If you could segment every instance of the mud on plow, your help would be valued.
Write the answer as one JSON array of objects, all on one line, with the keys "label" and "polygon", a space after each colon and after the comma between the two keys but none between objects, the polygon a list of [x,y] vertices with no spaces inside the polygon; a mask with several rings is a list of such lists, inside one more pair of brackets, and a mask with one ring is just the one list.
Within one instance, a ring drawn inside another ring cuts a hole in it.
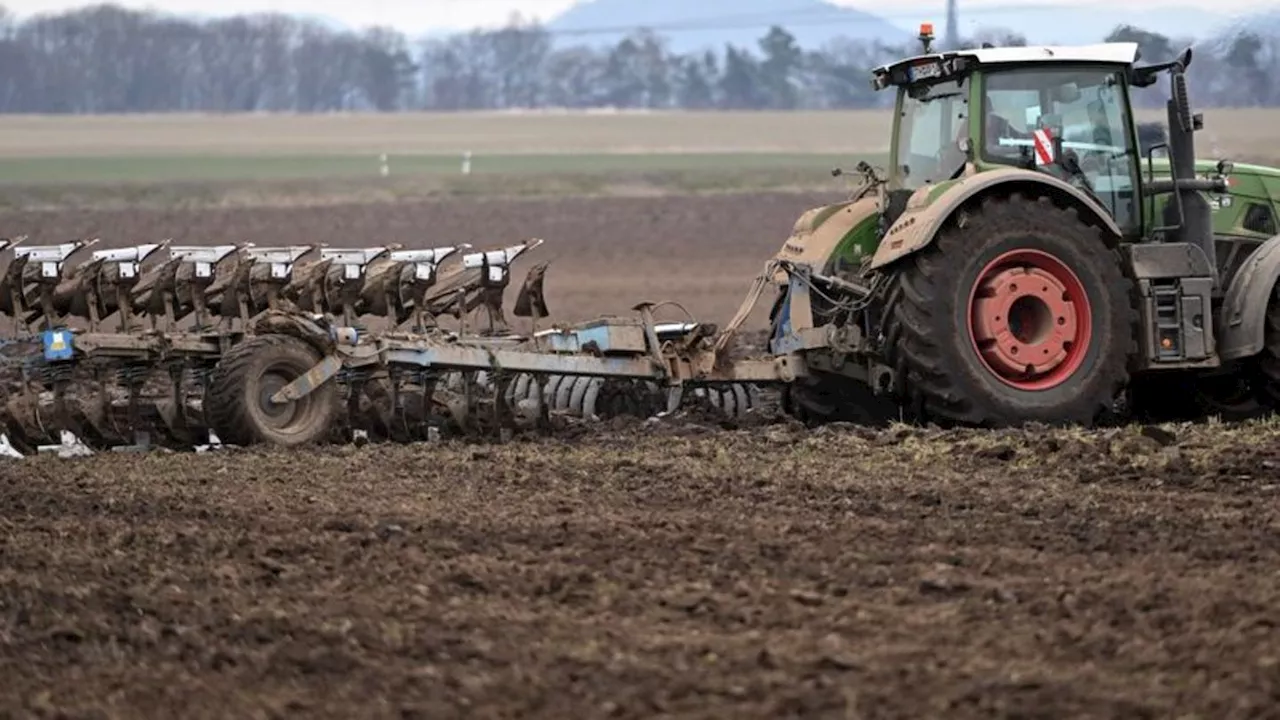
[{"label": "mud on plow", "polygon": [[656,322],[654,305],[636,306],[637,318],[605,318],[570,327],[537,327],[549,315],[542,290],[547,264],[533,266],[519,292],[513,314],[528,320],[530,333],[513,333],[502,308],[514,261],[543,243],[538,239],[477,251],[469,245],[415,249],[392,246],[346,249],[309,246],[257,247],[252,245],[178,246],[165,242],[98,251],[96,239],[35,247],[18,238],[0,241],[0,311],[12,325],[0,343],[0,451],[15,457],[47,450],[69,456],[103,450],[198,449],[221,445],[295,445],[363,439],[408,442],[455,434],[508,434],[519,428],[550,427],[556,415],[592,420],[627,415],[646,417],[695,403],[733,419],[753,410],[761,394],[753,380],[776,379],[773,362],[760,361],[754,378],[715,367],[714,328],[694,321]]}]

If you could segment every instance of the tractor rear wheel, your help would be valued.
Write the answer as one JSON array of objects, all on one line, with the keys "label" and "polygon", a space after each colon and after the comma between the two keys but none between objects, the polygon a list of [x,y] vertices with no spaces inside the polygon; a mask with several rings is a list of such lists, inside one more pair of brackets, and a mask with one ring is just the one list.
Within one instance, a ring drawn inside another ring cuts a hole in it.
[{"label": "tractor rear wheel", "polygon": [[945,229],[929,248],[905,259],[890,303],[886,354],[897,371],[904,399],[925,421],[991,426],[1014,425],[1030,422],[1092,424],[1111,410],[1126,385],[1130,358],[1137,352],[1139,317],[1133,285],[1122,272],[1119,254],[1106,247],[1097,230],[1087,225],[1074,210],[1058,207],[1048,199],[1016,195],[990,198]]},{"label": "tractor rear wheel", "polygon": [[1264,330],[1264,343],[1262,351],[1257,357],[1257,372],[1260,401],[1273,410],[1280,410],[1280,283],[1273,290],[1266,311]]},{"label": "tractor rear wheel", "polygon": [[325,436],[334,420],[336,409],[336,385],[331,381],[301,399],[278,404],[271,401],[272,395],[306,373],[321,360],[320,354],[303,340],[285,335],[263,335],[244,340],[224,355],[212,372],[204,400],[206,421],[224,444],[246,446],[260,443],[284,446],[296,446],[316,442]]}]

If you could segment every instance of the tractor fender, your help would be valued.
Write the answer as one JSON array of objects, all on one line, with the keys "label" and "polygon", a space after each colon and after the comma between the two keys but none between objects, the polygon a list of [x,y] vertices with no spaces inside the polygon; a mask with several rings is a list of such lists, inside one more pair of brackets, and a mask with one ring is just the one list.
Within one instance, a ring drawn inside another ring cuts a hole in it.
[{"label": "tractor fender", "polygon": [[[821,272],[846,236],[866,221],[879,214],[879,204],[875,197],[864,197],[857,200],[814,208],[806,212],[796,221],[790,235],[774,259],[806,264],[815,270]],[[778,270],[773,279],[775,283],[786,284],[788,275],[784,271]]]},{"label": "tractor fender", "polygon": [[1280,234],[1269,239],[1252,252],[1239,269],[1226,292],[1218,322],[1218,345],[1220,357],[1224,361],[1249,357],[1263,350],[1266,315],[1273,291],[1280,277]]},{"label": "tractor fender", "polygon": [[955,213],[972,200],[991,192],[1032,189],[1055,196],[1077,207],[1086,221],[1096,223],[1118,240],[1121,235],[1120,229],[1106,209],[1083,192],[1064,181],[1044,173],[1018,168],[1001,168],[969,175],[957,181],[925,186],[914,193],[908,201],[904,212],[887,231],[872,260],[870,269],[878,269],[920,250],[931,244],[937,233]]}]

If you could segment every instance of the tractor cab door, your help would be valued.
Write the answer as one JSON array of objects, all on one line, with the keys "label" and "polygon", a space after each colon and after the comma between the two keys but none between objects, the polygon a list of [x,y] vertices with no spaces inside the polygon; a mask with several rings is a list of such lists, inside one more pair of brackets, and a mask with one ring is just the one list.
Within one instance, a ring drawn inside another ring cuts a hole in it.
[{"label": "tractor cab door", "polygon": [[[1043,66],[1027,65],[983,74],[980,158],[985,163],[1017,166],[1051,174],[1089,192],[1108,210],[1125,236],[1138,239],[1144,232],[1138,156],[1132,138],[1132,125],[1125,74],[1115,67],[1059,65]],[[1059,141],[1062,156],[1056,156]]]},{"label": "tractor cab door", "polygon": [[964,168],[967,158],[959,143],[967,136],[969,88],[966,78],[928,83],[920,83],[901,88],[898,96],[891,153],[892,172],[889,185],[890,191],[914,191],[928,184],[936,184],[958,175]]}]

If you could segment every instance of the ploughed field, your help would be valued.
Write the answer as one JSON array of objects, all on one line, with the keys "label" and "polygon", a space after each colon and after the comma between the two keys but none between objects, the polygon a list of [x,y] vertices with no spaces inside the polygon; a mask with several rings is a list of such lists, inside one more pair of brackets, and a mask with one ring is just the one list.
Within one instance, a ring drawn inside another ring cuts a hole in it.
[{"label": "ploughed field", "polygon": [[696,416],[566,430],[556,439],[524,439],[504,445],[345,446],[304,452],[242,451],[196,455],[100,456],[71,463],[47,457],[0,467],[0,714],[55,717],[867,717],[1265,717],[1280,703],[1280,426],[1182,427],[1164,430],[970,432],[836,427],[808,430],[781,422],[740,429],[717,428]]},{"label": "ploughed field", "polygon": [[[104,455],[72,462],[43,457],[0,465],[0,715],[87,717],[653,717],[1063,717],[1260,717],[1280,702],[1280,424],[1076,431],[978,432],[793,426],[766,409],[739,429],[689,414],[652,423],[626,420],[498,445],[453,443],[196,454]],[[29,234],[34,245],[96,235],[112,246],[171,238],[177,243],[497,245],[537,235],[548,243],[519,262],[516,279],[536,260],[551,260],[546,292],[556,320],[625,313],[639,300],[678,300],[702,320],[726,322],[800,212],[828,197],[778,193],[692,197],[478,199],[349,206],[0,213],[0,234]]]}]

